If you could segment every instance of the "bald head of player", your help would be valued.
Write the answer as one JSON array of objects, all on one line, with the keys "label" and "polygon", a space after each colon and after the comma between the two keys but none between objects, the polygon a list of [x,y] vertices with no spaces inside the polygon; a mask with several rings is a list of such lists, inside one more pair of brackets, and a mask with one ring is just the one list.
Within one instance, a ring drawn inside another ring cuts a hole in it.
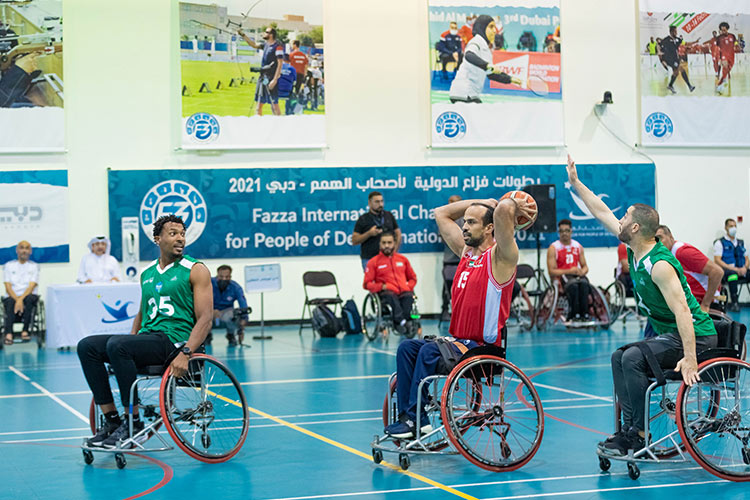
[{"label": "bald head of player", "polygon": [[494,237],[494,228],[493,217],[494,209],[490,206],[483,203],[472,203],[466,210],[464,214],[464,223],[462,227],[464,241],[467,246],[474,248],[478,248],[487,243],[491,244]]},{"label": "bald head of player", "polygon": [[654,208],[644,204],[638,203],[629,207],[626,213],[620,220],[620,230],[618,236],[619,240],[629,245],[646,243],[655,241],[655,235],[659,225],[659,217],[658,213]]}]

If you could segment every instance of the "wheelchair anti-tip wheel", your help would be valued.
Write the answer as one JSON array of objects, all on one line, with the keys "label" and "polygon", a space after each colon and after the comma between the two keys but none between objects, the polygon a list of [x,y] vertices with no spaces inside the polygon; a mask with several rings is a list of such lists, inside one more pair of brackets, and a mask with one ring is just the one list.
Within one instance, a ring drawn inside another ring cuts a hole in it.
[{"label": "wheelchair anti-tip wheel", "polygon": [[160,408],[167,431],[181,449],[195,459],[210,463],[224,462],[236,454],[243,445],[248,431],[249,417],[245,397],[241,387],[234,375],[218,360],[202,354],[195,354],[189,359],[187,372],[183,377],[175,378],[169,369],[162,378]]},{"label": "wheelchair anti-tip wheel", "polygon": [[741,360],[727,357],[709,360],[699,364],[698,371],[701,381],[691,386],[682,384],[678,392],[678,402],[676,414],[679,433],[687,450],[699,465],[715,476],[729,481],[750,481],[750,364]]},{"label": "wheelchair anti-tip wheel", "polygon": [[[530,461],[540,446],[544,428],[543,411],[541,401],[532,383],[523,372],[505,359],[489,354],[478,354],[462,360],[449,374],[444,386],[441,413],[448,437],[456,449],[468,460],[479,467],[495,472],[515,470]],[[478,405],[474,401],[480,396]]]}]

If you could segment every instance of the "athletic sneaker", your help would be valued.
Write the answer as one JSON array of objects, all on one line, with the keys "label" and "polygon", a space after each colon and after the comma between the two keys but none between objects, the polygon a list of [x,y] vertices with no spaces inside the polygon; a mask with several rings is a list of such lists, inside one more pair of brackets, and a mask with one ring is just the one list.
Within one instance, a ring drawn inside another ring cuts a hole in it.
[{"label": "athletic sneaker", "polygon": [[676,94],[676,90],[674,89],[672,85],[668,85],[667,88],[672,94]]},{"label": "athletic sneaker", "polygon": [[237,342],[236,338],[234,334],[227,333],[226,336],[228,343],[229,346],[237,346]]},{"label": "athletic sneaker", "polygon": [[623,456],[627,455],[629,450],[639,451],[645,447],[645,440],[640,436],[635,428],[631,427],[627,432],[615,437],[612,441],[604,443],[603,448],[613,455],[618,455]]},{"label": "athletic sneaker", "polygon": [[603,441],[598,442],[599,447],[604,447],[605,444],[613,441],[620,438],[620,436],[626,434],[626,431],[621,429],[621,430],[616,432],[608,437]]},{"label": "athletic sneaker", "polygon": [[696,87],[691,85],[690,87],[689,85],[689,91],[692,93],[695,89]]},{"label": "athletic sneaker", "polygon": [[118,416],[117,420],[112,420],[106,419],[104,424],[97,432],[94,436],[86,441],[86,445],[90,447],[101,447],[104,441],[120,427],[121,421]]},{"label": "athletic sneaker", "polygon": [[[403,439],[413,437],[415,436],[415,425],[414,421],[407,417],[404,421],[399,421],[389,425],[384,430],[385,434],[387,434],[391,437],[399,439]],[[432,431],[432,427],[427,418],[422,418],[422,425],[420,429],[421,434],[423,435]]]},{"label": "athletic sneaker", "polygon": [[[128,439],[130,437],[129,430],[129,423],[127,418],[125,418],[117,429],[108,437],[102,442],[102,447],[110,449],[117,448],[120,441]],[[143,422],[140,420],[133,420],[133,430],[135,434],[143,430],[144,426]],[[146,441],[148,436],[144,434],[134,440],[140,444]],[[131,445],[125,447],[132,447],[132,443]]]}]

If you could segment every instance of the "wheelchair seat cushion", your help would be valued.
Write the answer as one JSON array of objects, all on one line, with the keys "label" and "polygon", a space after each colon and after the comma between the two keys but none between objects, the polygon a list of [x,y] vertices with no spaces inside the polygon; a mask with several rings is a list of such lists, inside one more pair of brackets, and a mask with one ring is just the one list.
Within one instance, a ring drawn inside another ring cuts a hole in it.
[{"label": "wheelchair seat cushion", "polygon": [[137,372],[139,375],[152,376],[159,376],[163,374],[165,367],[164,365],[149,365],[145,366],[137,367]]}]

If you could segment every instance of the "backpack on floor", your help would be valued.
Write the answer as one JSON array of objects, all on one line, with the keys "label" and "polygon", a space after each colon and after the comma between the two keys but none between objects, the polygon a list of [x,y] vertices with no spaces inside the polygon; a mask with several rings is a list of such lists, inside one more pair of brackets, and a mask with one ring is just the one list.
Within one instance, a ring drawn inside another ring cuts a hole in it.
[{"label": "backpack on floor", "polygon": [[341,322],[329,308],[326,305],[322,304],[316,307],[312,312],[312,328],[322,337],[334,337],[341,331],[342,327]]},{"label": "backpack on floor", "polygon": [[341,318],[343,325],[343,327],[347,334],[357,334],[362,333],[361,317],[359,313],[355,302],[351,299],[348,299],[342,308]]}]

